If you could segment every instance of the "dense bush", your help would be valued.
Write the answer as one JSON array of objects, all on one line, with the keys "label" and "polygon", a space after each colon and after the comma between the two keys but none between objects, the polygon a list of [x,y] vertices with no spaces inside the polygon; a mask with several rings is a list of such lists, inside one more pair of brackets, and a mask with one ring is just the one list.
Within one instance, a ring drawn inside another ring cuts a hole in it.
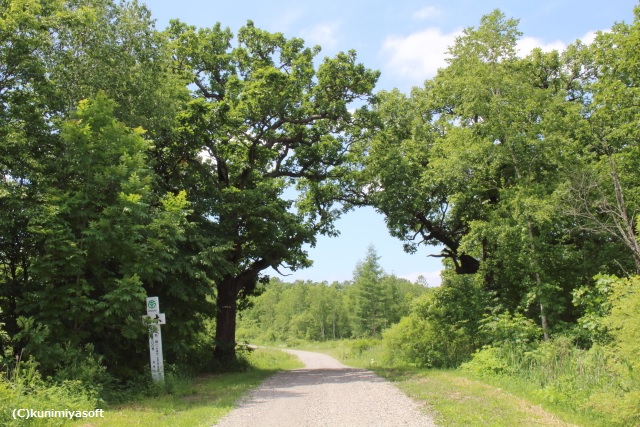
[{"label": "dense bush", "polygon": [[394,364],[408,363],[420,367],[455,367],[468,358],[473,350],[473,343],[464,329],[447,326],[432,320],[420,318],[416,316],[409,316],[402,319],[398,324],[393,326],[383,334],[385,346],[385,356],[388,362]]},{"label": "dense bush", "polygon": [[518,313],[514,315],[506,313],[484,317],[478,330],[483,336],[484,341],[493,345],[509,348],[514,347],[521,349],[525,351],[532,348],[542,337],[542,329],[530,319]]},{"label": "dense bush", "polygon": [[481,344],[480,336],[477,332],[484,308],[486,297],[478,286],[467,276],[447,276],[442,286],[416,300],[410,315],[383,333],[387,358],[391,363],[398,364],[407,363],[418,366],[433,367],[456,367],[468,359]]},{"label": "dense bush", "polygon": [[607,367],[612,373],[614,380],[600,391],[593,394],[587,402],[587,406],[605,414],[614,422],[621,425],[640,425],[640,360],[638,356],[640,352],[640,276],[633,277],[626,279],[618,279],[608,276],[599,277],[600,284],[606,283],[611,285],[611,293],[609,297],[610,311],[602,317],[602,324],[611,338],[611,342],[607,344],[605,348],[609,355],[607,359]]},{"label": "dense bush", "polygon": [[579,323],[594,335],[590,339],[597,343],[587,349],[578,347],[573,338],[584,334],[559,335],[550,340],[541,342],[535,338],[540,335],[540,329],[531,322],[519,316],[500,316],[485,322],[482,329],[489,334],[493,344],[475,353],[472,360],[462,365],[463,369],[482,377],[501,376],[505,375],[520,378],[535,386],[539,395],[546,401],[606,419],[609,425],[634,426],[640,424],[640,363],[637,357],[640,347],[640,277],[621,279],[608,276],[598,278],[598,297],[607,296],[601,303],[608,309],[595,314],[592,310],[585,314],[589,321]]},{"label": "dense bush", "polygon": [[[0,425],[7,426],[24,425],[25,420],[12,420],[12,410],[16,408],[31,408],[35,410],[49,410],[53,408],[62,408],[72,411],[88,411],[95,410],[99,405],[98,396],[91,386],[77,380],[65,380],[57,382],[43,379],[37,369],[37,363],[31,361],[27,362],[18,362],[15,368],[0,377]],[[37,426],[55,426],[64,424],[69,421],[62,418],[39,418],[30,420],[30,425]]]}]

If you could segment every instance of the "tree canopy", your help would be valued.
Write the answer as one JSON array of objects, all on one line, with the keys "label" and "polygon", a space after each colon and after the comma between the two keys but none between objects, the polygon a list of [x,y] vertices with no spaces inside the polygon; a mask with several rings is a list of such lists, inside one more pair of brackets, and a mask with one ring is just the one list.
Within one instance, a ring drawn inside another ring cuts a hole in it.
[{"label": "tree canopy", "polygon": [[[595,278],[598,273],[625,276],[640,272],[638,158],[640,7],[635,10],[635,22],[616,24],[588,45],[577,41],[563,51],[518,53],[519,23],[496,10],[481,18],[478,26],[465,29],[449,50],[448,64],[408,94],[395,90],[373,92],[379,73],[359,63],[354,50],[320,58],[320,47],[257,28],[250,20],[235,33],[219,23],[203,29],[175,20],[163,31],[156,29],[148,9],[135,1],[89,0],[5,0],[0,3],[0,319],[7,333],[0,336],[3,353],[24,349],[52,373],[66,362],[64,354],[97,354],[114,373],[133,374],[143,363],[141,340],[146,332],[140,320],[145,296],[159,296],[167,315],[167,358],[185,364],[234,363],[238,311],[256,304],[241,326],[270,324],[254,336],[322,339],[385,336],[394,343],[416,338],[401,350],[417,363],[452,367],[498,336],[503,325],[516,325],[527,339],[538,334],[547,339],[604,314],[593,305],[608,298]],[[321,235],[336,236],[335,221],[345,210],[369,205],[384,215],[390,233],[404,242],[406,251],[417,252],[425,245],[439,246],[445,267],[443,287],[411,305],[405,295],[417,295],[411,284],[383,273],[372,247],[348,284],[291,286],[265,276],[265,268],[300,270],[312,264],[306,249]],[[585,343],[597,342],[600,330],[580,339]]]},{"label": "tree canopy", "polygon": [[0,303],[8,331],[42,360],[50,343],[89,344],[114,365],[135,352],[131,340],[114,347],[115,337],[97,335],[112,330],[124,339],[138,339],[145,329],[137,322],[145,295],[159,295],[171,321],[165,329],[172,343],[168,354],[176,357],[199,345],[204,323],[215,317],[215,354],[218,360],[233,360],[235,353],[235,324],[238,304],[254,292],[263,270],[269,267],[298,269],[311,264],[303,245],[314,244],[317,234],[336,234],[332,224],[340,212],[334,205],[336,183],[345,172],[344,164],[360,128],[360,114],[349,107],[356,100],[365,109],[379,74],[358,63],[353,50],[316,62],[320,47],[307,47],[302,40],[260,30],[249,21],[236,35],[219,24],[201,30],[174,20],[164,32],[155,29],[148,10],[136,2],[115,3],[109,0],[65,1],[11,0],[2,3],[2,127],[1,159],[3,212],[0,220],[2,280]]},{"label": "tree canopy", "polygon": [[[467,28],[449,50],[448,65],[408,96],[396,90],[379,93],[372,114],[372,126],[360,144],[360,153],[343,197],[353,206],[371,205],[385,215],[390,232],[404,241],[406,250],[414,252],[423,244],[440,246],[448,267],[460,274],[472,274],[496,299],[494,309],[525,313],[539,321],[547,338],[556,323],[574,320],[577,313],[572,303],[572,290],[593,282],[592,276],[603,271],[621,273],[633,265],[637,241],[633,184],[625,185],[618,174],[624,167],[634,177],[630,163],[635,144],[629,143],[634,131],[617,133],[633,109],[627,102],[631,94],[617,102],[611,93],[603,93],[613,87],[632,91],[624,74],[614,73],[600,58],[614,46],[621,46],[616,55],[627,56],[624,39],[631,28],[620,23],[612,33],[602,33],[590,47],[578,42],[563,53],[534,50],[524,58],[517,55],[518,23],[497,10],[483,17],[478,28]],[[605,130],[600,119],[619,110],[614,126]],[[615,133],[623,139],[615,150],[609,141]]]},{"label": "tree canopy", "polygon": [[[335,182],[340,179],[350,146],[357,133],[358,116],[349,112],[348,105],[357,100],[367,102],[379,74],[357,63],[355,52],[341,53],[332,58],[325,58],[316,69],[313,62],[320,49],[305,47],[301,39],[287,39],[280,33],[272,34],[258,29],[250,22],[238,32],[237,46],[231,46],[231,33],[218,25],[210,29],[195,29],[174,20],[168,30],[174,66],[196,86],[193,99],[185,105],[178,118],[180,124],[173,143],[179,147],[179,160],[188,177],[174,176],[177,186],[187,186],[206,232],[218,239],[220,268],[216,288],[217,311],[216,322],[216,353],[220,358],[233,354],[235,345],[235,326],[238,301],[254,292],[260,273],[268,267],[297,269],[311,264],[303,245],[315,244],[316,234],[334,234],[333,222],[339,212],[332,207]],[[287,197],[286,191],[294,187],[300,194],[297,201]]]}]

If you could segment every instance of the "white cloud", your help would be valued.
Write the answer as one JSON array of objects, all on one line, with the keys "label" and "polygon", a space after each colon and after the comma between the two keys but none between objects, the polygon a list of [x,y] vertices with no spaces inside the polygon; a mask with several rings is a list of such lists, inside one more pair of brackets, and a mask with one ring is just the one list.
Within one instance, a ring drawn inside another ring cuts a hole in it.
[{"label": "white cloud", "polygon": [[538,48],[545,52],[549,52],[555,50],[560,52],[567,48],[567,44],[559,40],[547,43],[538,38],[532,37],[525,37],[517,41],[517,52],[519,56],[523,57],[527,55],[533,51],[533,49]]},{"label": "white cloud", "polygon": [[591,44],[595,39],[597,35],[598,31],[590,31],[581,37],[579,40],[586,44]]},{"label": "white cloud", "polygon": [[[421,84],[424,80],[434,77],[438,69],[448,66],[445,60],[448,56],[447,49],[455,43],[456,38],[463,34],[460,29],[446,34],[436,26],[404,36],[394,35],[387,36],[383,43],[379,54],[385,62],[383,69],[383,75],[393,75],[396,81],[399,77],[408,86]],[[568,43],[560,40],[548,42],[536,37],[524,37],[517,42],[517,54],[522,57],[527,56],[536,46],[546,52],[554,50],[561,52],[567,48]],[[596,36],[596,32],[588,32],[579,39],[587,44],[591,43]]]},{"label": "white cloud", "polygon": [[440,276],[441,270],[426,272],[418,272],[410,273],[399,276],[400,277],[408,280],[415,283],[421,275],[427,280],[428,287],[436,287],[441,285],[442,280]]},{"label": "white cloud", "polygon": [[412,17],[416,20],[425,20],[429,18],[437,17],[437,16],[441,15],[441,10],[433,6],[427,6],[420,9],[413,13]]},{"label": "white cloud", "polygon": [[322,23],[309,28],[303,29],[300,34],[307,45],[320,45],[325,50],[331,50],[336,48],[338,43],[338,30],[339,24],[334,22],[335,23]]},{"label": "white cloud", "polygon": [[[547,52],[554,50],[561,52],[567,48],[568,44],[562,41],[558,40],[546,43],[539,38],[531,37],[524,37],[517,42],[517,52],[519,56],[523,57],[529,54],[535,48],[541,48],[542,51]],[[586,44],[591,44],[597,35],[597,31],[591,31],[584,34],[579,40]]]},{"label": "white cloud", "polygon": [[398,36],[388,36],[384,42],[382,49],[382,54],[389,57],[386,66],[395,74],[417,81],[422,81],[435,75],[438,69],[447,65],[445,61],[447,48],[453,44],[461,32],[457,31],[446,34],[436,27],[427,29],[404,37]]}]

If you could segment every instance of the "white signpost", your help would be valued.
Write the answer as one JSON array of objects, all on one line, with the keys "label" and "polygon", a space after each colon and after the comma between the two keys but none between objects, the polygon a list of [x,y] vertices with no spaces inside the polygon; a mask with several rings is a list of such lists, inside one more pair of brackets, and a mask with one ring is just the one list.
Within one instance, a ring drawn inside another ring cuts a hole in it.
[{"label": "white signpost", "polygon": [[165,314],[159,312],[159,297],[149,297],[146,299],[147,315],[144,316],[149,324],[149,344],[150,356],[151,374],[154,381],[164,381],[164,371],[162,345],[162,341],[160,325],[166,324],[166,319]]}]

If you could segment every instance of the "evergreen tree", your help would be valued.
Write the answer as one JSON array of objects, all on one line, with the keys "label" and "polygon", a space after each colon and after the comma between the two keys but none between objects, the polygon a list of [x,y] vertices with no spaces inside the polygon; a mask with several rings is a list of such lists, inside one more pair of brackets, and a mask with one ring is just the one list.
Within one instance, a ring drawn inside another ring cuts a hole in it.
[{"label": "evergreen tree", "polygon": [[380,258],[377,254],[374,246],[369,246],[364,261],[358,263],[354,272],[354,278],[351,291],[353,300],[353,309],[352,318],[354,335],[359,336],[379,336],[381,332],[389,323],[388,319],[391,303],[391,299],[389,294],[384,287],[383,277],[384,273],[379,263]]}]

